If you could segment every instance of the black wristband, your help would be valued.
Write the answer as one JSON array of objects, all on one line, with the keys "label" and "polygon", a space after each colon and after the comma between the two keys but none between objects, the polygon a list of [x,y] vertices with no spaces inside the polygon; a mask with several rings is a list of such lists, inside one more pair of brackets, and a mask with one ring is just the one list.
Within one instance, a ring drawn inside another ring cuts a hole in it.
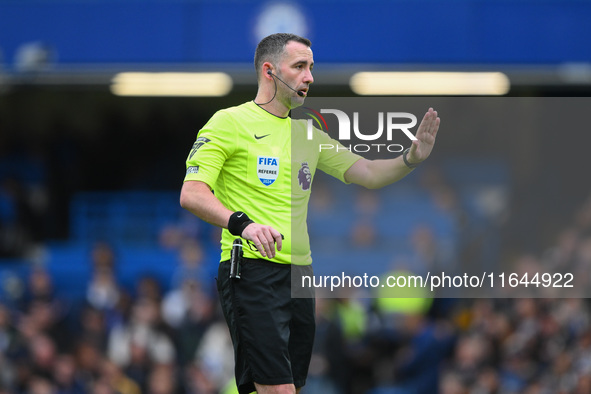
[{"label": "black wristband", "polygon": [[407,158],[407,154],[409,153],[410,149],[411,148],[406,148],[408,149],[405,149],[402,156],[403,156],[403,160],[405,164],[408,168],[413,169],[417,167],[420,163],[410,163]]},{"label": "black wristband", "polygon": [[241,236],[245,228],[250,224],[255,223],[245,213],[240,211],[236,211],[230,216],[228,224],[228,229],[232,235],[237,236]]}]

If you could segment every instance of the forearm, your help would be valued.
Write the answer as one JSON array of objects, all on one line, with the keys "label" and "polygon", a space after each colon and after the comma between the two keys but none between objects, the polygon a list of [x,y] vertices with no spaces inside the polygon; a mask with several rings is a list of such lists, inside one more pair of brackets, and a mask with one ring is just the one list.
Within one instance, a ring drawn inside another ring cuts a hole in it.
[{"label": "forearm", "polygon": [[[183,184],[180,199],[180,206],[205,221],[216,226],[228,229],[230,217],[234,212],[226,208],[215,196],[207,184],[199,181],[188,181]],[[233,225],[230,226],[230,232],[235,235],[239,235],[252,242],[263,257],[275,258],[276,250],[281,250],[282,246],[282,237],[280,232],[268,225],[261,224],[250,221],[243,223],[245,227],[240,229],[240,223],[235,222],[236,218],[233,218]],[[243,220],[248,220],[247,214],[245,215]],[[232,229],[236,230],[238,226],[238,231],[232,232]]]},{"label": "forearm", "polygon": [[187,210],[201,219],[209,223],[223,228],[227,228],[230,216],[233,212],[225,207],[215,196],[210,189],[207,184],[197,181],[188,181],[184,183],[181,191],[180,202],[181,207]]},{"label": "forearm", "polygon": [[406,176],[411,173],[413,169],[409,168],[404,162],[401,156],[393,159],[377,160],[370,161],[368,165],[370,169],[370,179],[372,182],[372,188],[381,188],[396,182],[402,179]]},{"label": "forearm", "polygon": [[393,159],[377,160],[372,160],[362,159],[355,163],[345,174],[345,179],[349,182],[355,183],[370,189],[378,189],[401,180],[413,170],[406,166],[401,156]]}]

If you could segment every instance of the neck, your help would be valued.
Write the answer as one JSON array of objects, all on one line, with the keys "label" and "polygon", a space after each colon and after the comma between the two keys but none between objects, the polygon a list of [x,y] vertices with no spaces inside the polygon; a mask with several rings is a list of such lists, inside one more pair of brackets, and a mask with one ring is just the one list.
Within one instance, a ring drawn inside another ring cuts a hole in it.
[{"label": "neck", "polygon": [[278,117],[284,118],[288,116],[290,109],[282,103],[278,98],[276,93],[274,89],[267,89],[259,88],[256,96],[254,100],[255,103],[268,112]]},{"label": "neck", "polygon": [[271,114],[278,117],[282,118],[286,118],[289,114],[289,109],[285,109],[282,105],[280,109],[278,105],[273,105],[273,102],[266,104],[259,104],[258,98],[253,101],[260,107]]}]

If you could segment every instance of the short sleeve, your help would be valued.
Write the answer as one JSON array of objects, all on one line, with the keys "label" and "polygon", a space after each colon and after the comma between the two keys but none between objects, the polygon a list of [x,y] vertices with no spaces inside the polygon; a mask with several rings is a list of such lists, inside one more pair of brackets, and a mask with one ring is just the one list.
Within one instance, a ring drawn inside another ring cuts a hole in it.
[{"label": "short sleeve", "polygon": [[346,148],[336,140],[332,139],[327,133],[316,129],[316,133],[314,135],[314,139],[318,144],[318,146],[331,146],[334,148],[328,149],[320,149],[320,151],[317,168],[326,173],[340,180],[345,183],[347,183],[344,177],[345,172],[356,162],[362,158],[362,157],[352,152]]},{"label": "short sleeve", "polygon": [[236,133],[233,126],[233,120],[231,116],[223,111],[218,111],[199,132],[186,160],[186,173],[184,181],[201,181],[209,185],[212,189],[214,188],[219,174],[227,158],[231,156],[235,149],[236,145]]}]

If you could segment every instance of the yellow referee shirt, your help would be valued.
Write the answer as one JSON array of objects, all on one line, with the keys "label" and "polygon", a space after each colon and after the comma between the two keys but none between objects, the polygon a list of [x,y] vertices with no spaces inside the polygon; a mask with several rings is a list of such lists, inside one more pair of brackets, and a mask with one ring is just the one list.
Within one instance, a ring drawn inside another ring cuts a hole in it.
[{"label": "yellow referee shirt", "polygon": [[[314,175],[317,168],[345,182],[344,173],[361,157],[344,149],[319,150],[320,144],[339,144],[325,133],[315,128],[312,140],[308,140],[305,120],[275,117],[251,101],[241,105],[218,111],[200,131],[187,159],[185,180],[201,181],[209,185],[223,205],[233,211],[244,211],[254,222],[272,226],[284,235],[283,248],[271,261],[284,264],[310,265],[312,261],[306,220],[308,205]],[[224,228],[221,242],[222,246],[221,261],[230,259],[231,245],[235,237]],[[254,247],[244,247],[244,256],[248,258],[263,258]]]}]

